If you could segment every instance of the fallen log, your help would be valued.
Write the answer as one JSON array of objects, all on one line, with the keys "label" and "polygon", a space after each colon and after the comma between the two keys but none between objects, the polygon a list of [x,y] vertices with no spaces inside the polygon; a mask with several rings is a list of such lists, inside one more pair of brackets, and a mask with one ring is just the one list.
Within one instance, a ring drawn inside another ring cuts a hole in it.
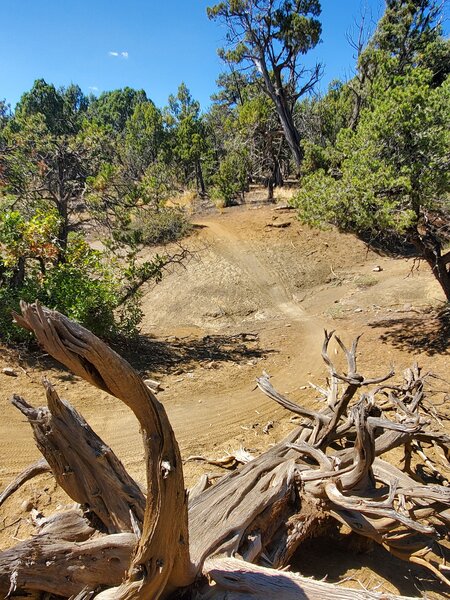
[{"label": "fallen log", "polygon": [[[300,425],[283,441],[211,484],[206,477],[186,495],[179,449],[163,407],[132,367],[92,334],[60,314],[35,305],[22,305],[23,316],[15,316],[18,322],[34,331],[44,349],[89,382],[123,400],[136,414],[143,432],[148,489],[146,497],[111,451],[67,402],[60,399],[51,385],[46,382],[48,408],[34,408],[25,400],[15,395],[13,402],[29,420],[37,443],[61,486],[81,506],[79,511],[58,514],[40,524],[38,534],[0,554],[0,592],[39,591],[75,598],[118,599],[165,598],[182,591],[204,598],[328,598],[342,599],[380,597],[306,579],[277,569],[285,568],[301,543],[343,523],[358,534],[370,538],[404,560],[426,567],[445,584],[450,585],[446,575],[445,548],[439,543],[439,525],[450,525],[450,492],[443,475],[432,484],[410,477],[411,461],[401,470],[380,458],[387,450],[405,445],[413,453],[415,440],[426,441],[444,452],[440,459],[449,460],[449,438],[424,408],[425,378],[418,369],[407,370],[402,384],[389,384],[393,372],[378,378],[366,378],[356,370],[357,339],[349,350],[336,338],[347,359],[347,372],[337,372],[327,352],[333,334],[326,332],[322,355],[329,372],[327,387],[316,387],[326,406],[308,410],[277,393],[266,374],[257,383],[264,393],[303,419]],[[57,586],[63,573],[65,584]],[[204,577],[217,582],[209,586]]]}]

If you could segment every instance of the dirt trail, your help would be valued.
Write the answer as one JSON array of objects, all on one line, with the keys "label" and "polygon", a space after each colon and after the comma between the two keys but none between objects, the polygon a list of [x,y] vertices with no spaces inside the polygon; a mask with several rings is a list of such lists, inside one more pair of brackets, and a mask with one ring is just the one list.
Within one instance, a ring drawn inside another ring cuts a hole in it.
[{"label": "dirt trail", "polygon": [[237,235],[226,224],[215,221],[202,221],[201,223],[207,227],[207,236],[211,238],[220,254],[236,265],[244,272],[259,296],[265,299],[268,306],[274,307],[276,311],[290,319],[303,322],[310,321],[303,308],[293,300],[292,295],[281,282],[278,274],[271,264],[262,261],[255,253],[255,249],[248,240]]},{"label": "dirt trail", "polygon": [[[307,372],[314,368],[322,336],[322,326],[318,320],[309,318],[282,282],[277,271],[248,236],[236,230],[241,218],[223,219],[219,217],[200,222],[203,227],[194,243],[204,248],[186,268],[174,272],[144,298],[143,307],[148,321],[144,323],[144,333],[153,333],[153,322],[157,322],[157,331],[177,335],[191,329],[198,339],[201,335],[227,331],[234,334],[249,329],[259,336],[263,346],[276,356],[255,366],[243,361],[223,365],[219,372],[196,368],[177,377],[166,378],[160,373],[166,389],[159,397],[165,405],[184,456],[203,451],[207,453],[228,440],[237,445],[244,427],[253,427],[257,421],[262,427],[268,420],[281,417],[284,412],[255,389],[255,378],[264,369],[286,381],[288,388],[294,380],[304,384]],[[121,403],[105,394],[91,391],[85,383],[69,376],[62,376],[59,389],[82,413],[94,429],[110,444],[134,475],[142,479],[142,446],[135,418]],[[2,478],[19,471],[38,455],[32,442],[28,426],[8,404],[4,408],[5,417],[0,423],[0,449]],[[221,309],[225,315],[237,312],[239,318],[240,306],[246,303],[255,303],[245,324],[236,323],[236,319],[210,319],[204,316],[204,304],[213,298],[220,298]],[[298,340],[298,351],[302,353],[302,361],[291,355],[296,367],[292,373],[292,363],[279,355],[281,348],[274,330],[285,332],[287,320],[292,328],[289,334]],[[10,383],[32,403],[42,403],[43,397],[39,383],[40,375],[36,374],[28,382],[24,376]],[[234,289],[235,294],[229,294],[228,289]],[[310,354],[304,348],[313,348]],[[24,383],[27,391],[21,390]]]},{"label": "dirt trail", "polygon": [[[166,390],[158,396],[166,407],[184,455],[219,452],[240,444],[249,444],[259,449],[270,440],[260,430],[268,420],[280,421],[286,413],[255,389],[255,378],[264,370],[270,373],[280,391],[308,400],[299,389],[312,379],[321,381],[323,370],[319,358],[324,325],[335,326],[330,316],[350,314],[360,328],[362,317],[352,314],[355,309],[366,319],[372,308],[391,301],[393,297],[424,299],[432,278],[426,273],[420,285],[398,276],[409,271],[405,264],[368,253],[364,245],[351,237],[333,232],[315,232],[300,226],[290,212],[280,217],[270,206],[257,210],[237,209],[199,219],[196,234],[186,242],[193,252],[193,259],[183,268],[174,270],[157,286],[148,290],[143,299],[144,320],[143,333],[156,338],[156,344],[169,347],[168,335],[192,358],[181,363],[182,370],[168,369],[164,362],[155,366],[150,351],[148,367],[141,356],[140,370],[161,380]],[[111,445],[134,475],[142,479],[142,445],[134,416],[120,403],[67,374],[54,371],[49,376],[57,385],[60,393],[76,406],[99,434]],[[22,393],[33,405],[44,402],[40,381],[46,366],[19,373],[17,380],[2,376],[2,418],[0,422],[0,479],[4,482],[38,456],[27,425],[5,399],[13,392]],[[244,332],[251,332],[258,340],[252,355],[244,343],[236,347],[236,338]],[[369,288],[360,288],[355,283],[358,272],[371,279]],[[279,218],[290,221],[290,226],[282,230],[270,226]],[[385,267],[375,276],[371,275],[372,266],[380,261]],[[211,360],[205,360],[207,342],[212,344]],[[271,442],[283,432],[278,429],[271,433]],[[235,346],[225,352],[222,347],[224,341]],[[339,275],[338,286],[330,274],[330,264],[332,273]],[[391,352],[384,351],[383,359],[391,358]]]},{"label": "dirt trail", "polygon": [[[276,388],[304,406],[316,402],[314,392],[303,388],[308,381],[323,383],[324,370],[320,358],[324,327],[337,329],[347,343],[358,333],[364,333],[358,358],[362,373],[376,376],[392,363],[399,372],[416,360],[425,368],[448,379],[449,342],[439,320],[429,320],[420,312],[442,296],[426,266],[411,274],[411,263],[374,255],[356,238],[333,231],[317,232],[301,226],[290,212],[281,213],[268,206],[255,209],[237,208],[199,218],[194,234],[185,242],[193,257],[183,268],[176,268],[155,287],[148,287],[143,298],[143,334],[148,337],[144,346],[137,348],[131,360],[143,375],[159,379],[165,390],[157,395],[166,408],[184,458],[194,453],[217,457],[242,445],[257,454],[286,435],[294,427],[285,412],[255,388],[255,379],[264,370],[271,374]],[[143,451],[136,419],[121,402],[52,366],[45,357],[33,358],[34,363],[0,348],[0,367],[13,366],[18,376],[14,378],[0,374],[0,489],[39,455],[28,425],[7,400],[15,392],[37,406],[45,403],[41,379],[45,375],[52,380],[61,396],[68,399],[121,458],[131,475],[144,484]],[[369,588],[381,584],[385,590],[414,594],[415,580],[405,575],[407,568],[378,548],[371,559],[337,547],[328,538],[324,546],[306,551],[312,568],[303,572],[323,578],[328,572],[332,577],[353,576]],[[5,530],[0,535],[0,546],[11,545],[13,536],[25,538],[33,531],[22,505],[32,501],[44,513],[67,500],[47,475],[26,485],[0,511]],[[215,471],[211,467],[189,461],[185,466],[186,483],[191,486],[201,473]],[[262,430],[270,419],[274,425],[267,436]],[[370,561],[370,568],[357,569],[357,562]],[[286,227],[272,226],[282,220]],[[394,588],[388,581],[398,581]]]}]

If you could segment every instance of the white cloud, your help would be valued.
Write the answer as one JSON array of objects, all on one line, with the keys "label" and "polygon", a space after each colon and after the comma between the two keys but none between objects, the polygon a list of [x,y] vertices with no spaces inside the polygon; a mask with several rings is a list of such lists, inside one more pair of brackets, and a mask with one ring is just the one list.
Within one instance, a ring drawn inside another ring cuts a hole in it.
[{"label": "white cloud", "polygon": [[128,51],[120,51],[122,52],[114,51],[110,51],[109,50],[108,55],[112,57],[117,57],[125,59],[129,59],[129,55]]},{"label": "white cloud", "polygon": [[99,91],[99,88],[96,86],[89,86],[89,90],[93,92],[95,92]]}]

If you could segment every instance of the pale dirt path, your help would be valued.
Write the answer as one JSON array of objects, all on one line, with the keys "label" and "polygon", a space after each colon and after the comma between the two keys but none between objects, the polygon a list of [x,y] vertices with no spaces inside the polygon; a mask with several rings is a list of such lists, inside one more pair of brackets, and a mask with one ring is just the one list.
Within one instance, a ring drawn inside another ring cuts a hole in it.
[{"label": "pale dirt path", "polygon": [[[143,298],[144,333],[160,335],[184,335],[187,329],[200,341],[203,335],[225,334],[251,331],[259,334],[259,347],[268,351],[266,357],[253,366],[231,362],[221,364],[219,370],[209,370],[196,366],[191,373],[180,376],[166,375],[163,370],[155,376],[162,379],[167,391],[159,395],[167,410],[184,456],[191,454],[221,452],[229,440],[229,448],[242,442],[243,428],[287,415],[255,388],[255,379],[264,369],[273,376],[275,386],[283,393],[294,392],[294,400],[299,388],[309,381],[322,382],[323,370],[319,356],[323,338],[324,312],[340,298],[347,298],[350,307],[360,305],[362,300],[380,303],[403,290],[405,301],[425,291],[426,287],[398,277],[398,270],[409,271],[401,262],[385,259],[379,283],[365,292],[356,290],[353,284],[335,285],[326,283],[331,260],[335,269],[351,269],[358,263],[358,268],[370,273],[374,259],[357,240],[341,234],[312,232],[294,222],[288,230],[278,231],[265,227],[275,214],[268,207],[258,211],[244,210],[199,219],[197,235],[186,243],[201,249],[195,259],[169,275]],[[50,376],[61,395],[74,404],[100,436],[114,448],[132,474],[142,480],[142,446],[135,417],[119,401],[63,374],[52,372]],[[19,413],[10,406],[6,399],[13,391],[22,394],[35,406],[45,402],[40,380],[44,372],[31,370],[28,377],[23,373],[16,379],[1,377],[2,395],[0,426],[0,485],[38,456],[29,427]],[[296,299],[295,279],[306,282],[302,292],[309,294],[302,306]],[[223,317],[213,318],[208,315],[219,307]],[[332,326],[342,329],[344,324],[331,322]],[[274,439],[264,436],[266,444]],[[390,351],[382,360],[390,360]]]},{"label": "pale dirt path", "polygon": [[[246,332],[259,333],[259,346],[268,353],[253,366],[246,365],[244,361],[222,361],[218,369],[207,370],[197,363],[180,376],[167,374],[162,367],[155,375],[167,389],[158,396],[165,405],[184,456],[202,454],[216,457],[243,444],[257,453],[284,436],[293,425],[288,422],[289,415],[255,389],[254,381],[263,369],[272,374],[275,388],[306,405],[313,397],[299,388],[309,381],[322,383],[324,371],[319,357],[324,325],[338,329],[346,342],[364,330],[360,361],[364,374],[379,375],[391,361],[398,367],[410,366],[414,356],[424,368],[448,378],[448,355],[429,356],[380,342],[380,335],[385,329],[371,329],[370,322],[375,318],[419,316],[403,307],[406,303],[421,306],[440,296],[432,277],[426,269],[410,277],[410,264],[367,254],[363,245],[354,238],[333,232],[314,232],[293,222],[287,230],[277,231],[265,225],[275,217],[269,206],[259,211],[244,210],[208,217],[198,221],[203,227],[187,243],[200,250],[196,259],[168,276],[144,297],[144,332],[158,337],[177,336],[188,344],[191,337],[201,343],[204,335],[224,335]],[[19,378],[0,376],[0,488],[39,455],[32,438],[29,426],[6,400],[14,391],[22,394],[34,405],[45,404],[40,378],[47,373],[61,394],[77,407],[101,437],[114,448],[132,476],[144,484],[142,446],[136,420],[122,403],[63,372],[41,368],[24,373],[18,368]],[[360,555],[328,538],[317,548],[307,549],[306,565],[298,566],[303,573],[320,578],[328,575],[337,580],[347,575],[369,588],[380,585],[387,591],[399,591],[412,595],[416,592],[410,570],[378,549],[372,554]],[[49,476],[43,476],[27,484],[6,503],[0,512],[0,547],[6,547],[14,543],[13,537],[26,538],[33,532],[22,503],[32,500],[45,515],[53,512],[55,504],[68,502]],[[213,467],[190,463],[185,464],[186,483],[191,486],[201,473],[215,471]],[[377,278],[373,286],[363,289],[354,284],[353,276]],[[276,422],[269,435],[262,435],[261,428],[270,418]],[[0,350],[0,366],[15,364]],[[342,281],[329,281],[330,265]],[[384,270],[374,275],[371,268],[380,263]],[[429,598],[444,597],[432,593]]]},{"label": "pale dirt path", "polygon": [[207,228],[206,236],[210,238],[216,249],[223,257],[239,267],[260,297],[264,298],[266,306],[274,309],[288,318],[305,323],[310,322],[303,308],[293,300],[292,295],[282,283],[277,272],[271,264],[265,263],[256,255],[251,243],[247,239],[243,239],[230,229],[226,224],[211,220],[199,222]]},{"label": "pale dirt path", "polygon": [[[194,378],[175,381],[159,398],[165,405],[184,456],[201,451],[210,452],[212,447],[242,435],[242,424],[264,423],[284,412],[255,388],[255,378],[264,367],[283,382],[282,392],[292,385],[300,385],[308,379],[307,374],[317,367],[317,353],[322,340],[322,325],[315,319],[309,318],[282,283],[275,268],[261,255],[248,239],[237,233],[235,220],[218,221],[213,218],[201,222],[204,228],[200,233],[200,239],[209,249],[208,256],[202,257],[201,269],[210,279],[209,285],[220,290],[224,307],[232,312],[239,302],[239,296],[227,297],[227,284],[235,278],[236,287],[245,286],[245,298],[256,298],[266,317],[252,324],[251,330],[259,332],[264,341],[271,346],[271,329],[276,328],[287,332],[286,325],[289,321],[289,336],[295,336],[298,340],[296,356],[291,353],[289,361],[279,354],[267,363],[263,362],[246,374],[233,365],[212,374],[204,371]],[[112,447],[135,476],[141,476],[142,460],[142,443],[135,418],[121,403],[101,392],[93,392],[83,383],[70,382],[59,387],[60,392],[79,409],[90,424]],[[29,427],[15,410],[6,405],[4,417],[0,422],[0,479],[20,470],[38,455],[31,437]],[[162,312],[170,313],[172,321],[183,316],[182,312],[170,306],[170,300],[176,301],[182,294],[185,303],[190,303],[190,290],[202,279],[198,263],[187,265],[186,270],[170,275],[166,283],[168,291],[158,286],[155,291],[162,289]],[[39,382],[40,377],[34,376],[32,387],[28,381],[27,397],[34,405],[44,401]],[[156,301],[151,291],[147,305],[144,297],[144,308],[151,315]],[[173,330],[170,325],[165,332],[171,334]],[[227,273],[225,280],[221,265]],[[248,330],[248,323],[241,330]]]}]

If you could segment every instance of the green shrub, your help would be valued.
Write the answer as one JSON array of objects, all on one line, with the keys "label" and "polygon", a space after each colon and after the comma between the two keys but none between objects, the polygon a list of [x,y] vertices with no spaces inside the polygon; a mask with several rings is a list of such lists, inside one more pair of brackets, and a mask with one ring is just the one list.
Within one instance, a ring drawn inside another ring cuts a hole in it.
[{"label": "green shrub", "polygon": [[49,308],[58,310],[87,327],[101,337],[112,338],[121,334],[129,335],[136,332],[142,315],[136,306],[137,299],[131,299],[126,305],[119,308],[122,293],[121,270],[113,264],[106,265],[105,258],[101,252],[92,249],[80,235],[69,235],[69,244],[64,256],[64,262],[58,261],[53,228],[44,226],[49,223],[48,215],[36,214],[28,222],[15,213],[0,214],[0,338],[7,343],[21,342],[29,339],[29,335],[14,324],[11,315],[12,311],[18,311],[20,299],[30,302],[37,300]]},{"label": "green shrub", "polygon": [[182,209],[174,207],[163,207],[156,210],[145,214],[142,223],[142,236],[144,245],[154,245],[163,244],[175,241],[183,237],[190,231],[191,227],[185,213]]},{"label": "green shrub", "polygon": [[236,152],[232,152],[226,156],[224,160],[220,163],[218,171],[214,178],[214,186],[211,191],[211,197],[218,207],[223,207],[230,206],[243,198],[244,193],[247,188],[248,180],[248,169],[246,157]]}]

